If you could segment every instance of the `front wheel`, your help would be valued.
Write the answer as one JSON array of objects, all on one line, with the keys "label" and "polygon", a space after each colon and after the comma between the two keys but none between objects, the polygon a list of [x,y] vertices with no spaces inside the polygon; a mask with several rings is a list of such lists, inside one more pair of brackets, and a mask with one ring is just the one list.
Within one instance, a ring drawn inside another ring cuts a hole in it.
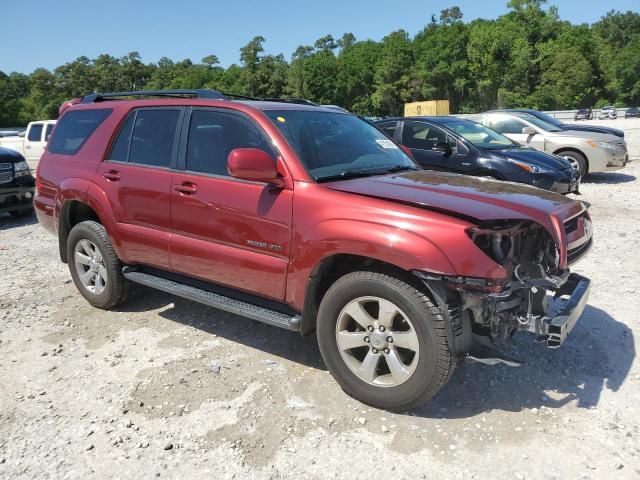
[{"label": "front wheel", "polygon": [[445,330],[445,322],[440,311],[423,292],[403,280],[377,272],[359,271],[344,275],[332,285],[323,298],[318,315],[317,334],[320,350],[326,366],[345,392],[364,403],[381,408],[399,411],[410,409],[432,398],[447,383],[457,362],[448,347]]},{"label": "front wheel", "polygon": [[573,151],[562,151],[555,154],[566,159],[574,165],[577,165],[580,174],[580,178],[586,176],[588,172],[588,163],[586,158],[580,153]]}]

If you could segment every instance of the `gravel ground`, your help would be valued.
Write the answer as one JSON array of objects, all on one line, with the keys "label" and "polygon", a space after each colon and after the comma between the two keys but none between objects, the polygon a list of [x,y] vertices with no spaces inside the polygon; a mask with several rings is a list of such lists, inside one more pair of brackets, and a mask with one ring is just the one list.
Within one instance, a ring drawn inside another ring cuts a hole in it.
[{"label": "gravel ground", "polygon": [[[147,289],[137,287],[128,304],[108,313],[92,308],[79,296],[58,256],[55,238],[44,232],[33,219],[18,222],[7,217],[0,219],[0,262],[2,274],[0,308],[0,478],[258,478],[360,478],[390,475],[399,479],[439,478],[564,479],[638,478],[640,474],[640,369],[635,359],[640,329],[637,279],[640,274],[640,160],[618,173],[594,175],[585,182],[580,199],[590,204],[597,239],[591,254],[574,269],[594,280],[589,305],[565,346],[553,352],[521,335],[510,353],[525,361],[521,368],[467,364],[457,370],[450,383],[430,404],[402,415],[368,408],[346,396],[323,367],[314,338],[306,338]],[[640,121],[614,121],[604,124],[622,126],[628,131],[633,154],[640,155]]]}]

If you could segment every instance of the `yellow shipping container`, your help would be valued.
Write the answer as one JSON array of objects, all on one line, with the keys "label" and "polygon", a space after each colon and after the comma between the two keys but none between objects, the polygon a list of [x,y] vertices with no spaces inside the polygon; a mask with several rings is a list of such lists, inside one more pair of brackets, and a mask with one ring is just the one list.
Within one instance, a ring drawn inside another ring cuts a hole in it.
[{"label": "yellow shipping container", "polygon": [[429,101],[414,102],[405,104],[404,109],[404,116],[444,116],[449,115],[449,100],[431,100]]}]

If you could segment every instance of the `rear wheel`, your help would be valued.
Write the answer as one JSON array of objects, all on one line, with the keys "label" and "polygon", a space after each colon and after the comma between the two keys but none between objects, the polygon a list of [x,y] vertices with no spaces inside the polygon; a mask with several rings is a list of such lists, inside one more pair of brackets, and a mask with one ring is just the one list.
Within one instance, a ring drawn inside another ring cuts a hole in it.
[{"label": "rear wheel", "polygon": [[555,154],[561,157],[563,157],[571,162],[572,164],[577,165],[581,177],[587,176],[588,170],[588,163],[586,158],[581,154],[577,152],[573,151],[562,151]]},{"label": "rear wheel", "polygon": [[391,410],[406,410],[427,401],[445,385],[454,369],[456,360],[449,350],[446,338],[444,320],[439,310],[424,293],[402,280],[382,273],[367,271],[349,273],[336,281],[326,293],[321,303],[318,316],[317,335],[321,353],[327,367],[346,393],[367,404]]},{"label": "rear wheel", "polygon": [[114,251],[109,238],[103,226],[95,221],[84,221],[74,226],[69,235],[67,242],[67,255],[71,276],[77,288],[90,304],[100,309],[110,309],[122,303],[128,295],[130,290],[130,282],[123,277],[122,270],[123,266]]}]

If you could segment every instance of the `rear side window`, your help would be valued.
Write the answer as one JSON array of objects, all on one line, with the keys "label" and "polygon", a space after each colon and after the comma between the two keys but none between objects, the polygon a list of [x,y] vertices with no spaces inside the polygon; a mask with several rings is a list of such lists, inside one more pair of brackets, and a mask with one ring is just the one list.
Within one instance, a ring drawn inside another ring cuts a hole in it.
[{"label": "rear side window", "polygon": [[386,123],[378,124],[376,126],[390,137],[394,138],[396,126],[396,122],[394,121],[395,122],[390,122]]},{"label": "rear side window", "polygon": [[104,120],[111,114],[112,109],[93,109],[89,110],[84,110],[70,111],[64,114],[58,122],[54,133],[50,140],[48,147],[49,152],[54,154],[71,155],[77,153],[87,140]]},{"label": "rear side window", "polygon": [[171,157],[175,139],[176,129],[181,112],[177,109],[165,110],[157,109],[138,110],[135,116],[129,149],[128,162],[144,165],[159,167],[169,167],[171,163]]},{"label": "rear side window", "polygon": [[48,141],[49,138],[54,126],[53,124],[48,124],[46,128],[45,135],[45,141]]},{"label": "rear side window", "polygon": [[28,141],[35,142],[40,142],[42,134],[43,126],[42,124],[36,124],[31,126],[28,133]]},{"label": "rear side window", "polygon": [[404,127],[402,134],[402,144],[410,148],[430,150],[440,143],[445,143],[447,140],[446,134],[439,129],[424,123],[418,122],[406,121]]}]

